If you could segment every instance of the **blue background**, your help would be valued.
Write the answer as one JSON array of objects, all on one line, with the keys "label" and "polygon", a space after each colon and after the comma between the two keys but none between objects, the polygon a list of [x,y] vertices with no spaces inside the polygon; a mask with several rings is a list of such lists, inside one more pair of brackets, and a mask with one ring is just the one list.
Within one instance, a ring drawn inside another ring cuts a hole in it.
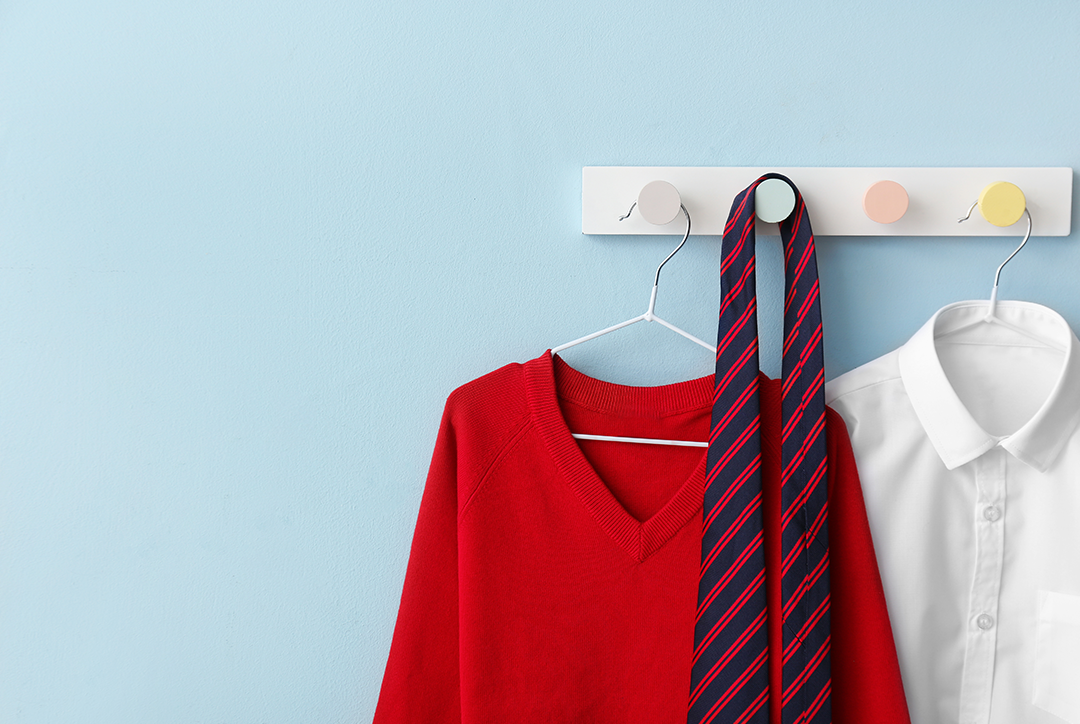
[{"label": "blue background", "polygon": [[[190,2],[9,0],[0,6],[0,720],[14,723],[351,722],[371,719],[388,650],[416,514],[443,400],[471,378],[644,311],[654,268],[678,241],[672,237],[583,237],[580,232],[580,178],[583,165],[1080,166],[1080,8],[1073,2],[801,2],[550,2],[523,3]],[[944,303],[988,296],[995,267],[1017,243],[1015,238],[819,239],[829,377],[895,348]],[[655,325],[639,325],[565,353],[580,370],[616,382],[656,385],[709,373],[710,354]],[[1042,302],[1080,325],[1077,233],[1067,238],[1035,239],[1004,273],[1001,296]],[[715,335],[719,238],[697,237],[665,268],[657,312],[700,337]],[[760,263],[765,370],[778,370],[780,244],[765,238]]]}]

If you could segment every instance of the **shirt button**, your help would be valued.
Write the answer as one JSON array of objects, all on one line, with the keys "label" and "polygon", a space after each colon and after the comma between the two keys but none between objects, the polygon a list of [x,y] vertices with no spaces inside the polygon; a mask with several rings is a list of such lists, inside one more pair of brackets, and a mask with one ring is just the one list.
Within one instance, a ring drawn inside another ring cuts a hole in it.
[{"label": "shirt button", "polygon": [[983,513],[983,517],[990,522],[997,522],[1001,517],[1001,511],[999,507],[991,505],[984,508]]},{"label": "shirt button", "polygon": [[994,625],[994,618],[987,614],[982,614],[977,617],[976,622],[977,626],[984,631],[991,629]]}]

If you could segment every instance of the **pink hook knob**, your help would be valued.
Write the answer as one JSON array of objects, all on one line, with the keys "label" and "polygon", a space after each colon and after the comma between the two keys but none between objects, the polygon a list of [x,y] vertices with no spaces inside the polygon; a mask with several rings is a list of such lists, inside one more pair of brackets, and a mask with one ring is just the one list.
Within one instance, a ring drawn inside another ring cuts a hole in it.
[{"label": "pink hook knob", "polygon": [[895,181],[883,180],[875,183],[868,187],[863,196],[863,210],[871,220],[883,224],[890,224],[903,217],[909,207],[909,197],[903,186]]}]

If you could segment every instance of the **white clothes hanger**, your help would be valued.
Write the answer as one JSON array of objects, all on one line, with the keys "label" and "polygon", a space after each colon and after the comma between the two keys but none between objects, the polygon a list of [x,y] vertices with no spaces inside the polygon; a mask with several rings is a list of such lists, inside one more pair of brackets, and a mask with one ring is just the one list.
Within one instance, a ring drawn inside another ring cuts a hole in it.
[{"label": "white clothes hanger", "polygon": [[[681,210],[686,219],[688,226],[681,242],[660,264],[656,270],[648,307],[645,313],[620,323],[555,347],[551,351],[552,356],[571,347],[642,321],[656,322],[715,354],[715,347],[655,315],[655,307],[660,273],[663,267],[682,247],[689,237],[691,229],[691,219],[674,186],[664,181],[654,181],[644,187],[629,211],[621,217],[620,221],[629,217],[635,207],[639,207],[641,213],[650,223],[665,224],[673,220]],[[573,437],[578,439],[698,447],[708,447],[708,442],[612,436],[572,433]]]},{"label": "white clothes hanger", "polygon": [[[1026,207],[1022,193],[1015,185],[1004,182],[998,182],[985,188],[980,197],[969,209],[966,216],[957,221],[961,223],[969,219],[977,205],[986,217],[987,214],[983,207],[987,193],[1003,186],[1012,187],[1003,190],[1015,196],[1023,206],[1023,214],[1027,216],[1027,230],[1020,244],[1001,264],[996,271],[986,315],[974,321],[935,336],[939,339],[943,339],[986,324],[996,325],[1064,354],[1065,350],[1058,341],[1048,339],[1044,336],[1002,319],[995,314],[997,306],[999,284],[1002,270],[1024,247],[1030,238],[1032,229],[1032,220],[1030,212]],[[1011,225],[1001,223],[991,214],[989,220],[997,225]]]},{"label": "white clothes hanger", "polygon": [[[644,313],[628,320],[574,340],[551,349],[552,355],[574,346],[610,333],[641,321],[656,322],[677,333],[689,340],[709,350],[715,354],[716,348],[708,343],[662,319],[655,314],[655,308],[660,272],[662,268],[684,245],[690,234],[691,223],[689,215],[684,206],[680,204],[679,208],[687,218],[687,230],[681,242],[675,250],[670,253],[658,267],[655,274],[648,307]],[[624,219],[628,217],[636,205],[636,201],[624,217],[620,217]]]}]

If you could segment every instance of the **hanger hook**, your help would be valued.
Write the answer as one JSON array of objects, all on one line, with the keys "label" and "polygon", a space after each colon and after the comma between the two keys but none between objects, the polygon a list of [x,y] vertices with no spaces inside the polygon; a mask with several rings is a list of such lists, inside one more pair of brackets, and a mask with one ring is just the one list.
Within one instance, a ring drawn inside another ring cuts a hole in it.
[{"label": "hanger hook", "polygon": [[[1020,244],[1002,263],[998,268],[995,274],[994,284],[995,290],[999,283],[1002,270],[1016,255],[1026,244],[1030,238],[1032,229],[1032,218],[1029,211],[1026,207],[1023,212],[1027,217],[1027,227],[1026,232]],[[978,204],[977,200],[969,209],[966,215],[962,218],[958,219],[958,223],[962,223],[970,218],[973,211]]]},{"label": "hanger hook", "polygon": [[682,247],[686,243],[691,231],[691,222],[689,214],[684,205],[680,204],[680,209],[686,218],[687,222],[687,228],[682,240],[676,248],[661,262],[656,271],[654,279],[654,287],[658,286],[659,275],[662,268]]},{"label": "hanger hook", "polygon": [[[1024,237],[1019,245],[999,266],[996,271],[986,319],[989,321],[993,319],[997,301],[998,288],[1002,271],[1007,264],[1013,259],[1026,244],[1030,238],[1032,230],[1032,218],[1029,210],[1025,206],[1024,213],[1027,217],[1027,228]],[[969,209],[966,216],[958,220],[958,224],[969,219],[974,209],[978,204],[977,200]]]},{"label": "hanger hook", "polygon": [[972,204],[967,213],[964,217],[960,218],[957,223],[961,223],[970,219],[971,215],[978,204],[978,200]]},{"label": "hanger hook", "polygon": [[1032,219],[1029,211],[1025,208],[1024,212],[1027,216],[1027,227],[1026,232],[1020,244],[1005,260],[998,268],[995,275],[994,286],[996,288],[999,282],[1001,273],[1006,264],[1008,264],[1026,244],[1031,236],[1032,226]]},{"label": "hanger hook", "polygon": [[[686,218],[687,222],[687,229],[680,243],[660,264],[657,269],[654,278],[654,287],[658,286],[659,275],[662,268],[682,247],[689,238],[691,231],[691,219],[685,205],[680,203],[680,209]],[[624,220],[630,216],[637,203],[636,200],[626,214],[619,218],[620,221]]]}]

